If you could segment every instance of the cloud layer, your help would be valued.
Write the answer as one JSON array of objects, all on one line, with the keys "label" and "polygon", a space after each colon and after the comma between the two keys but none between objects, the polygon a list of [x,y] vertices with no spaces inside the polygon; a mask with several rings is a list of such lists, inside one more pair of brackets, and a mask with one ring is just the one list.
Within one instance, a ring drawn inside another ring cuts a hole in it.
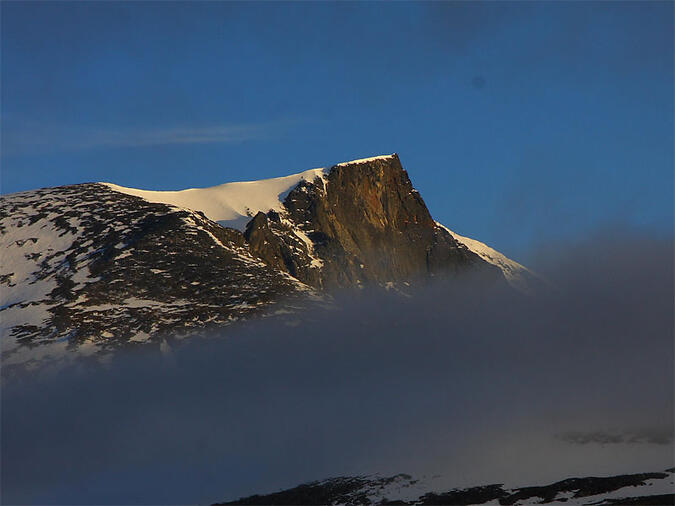
[{"label": "cloud layer", "polygon": [[[673,241],[625,229],[547,252],[547,265],[539,265],[556,283],[558,291],[533,299],[520,298],[507,291],[477,289],[471,279],[434,284],[408,300],[373,292],[338,294],[333,310],[303,314],[296,321],[270,320],[228,329],[221,335],[174,344],[170,361],[153,350],[117,357],[108,368],[33,377],[2,388],[2,500],[7,503],[194,503],[229,499],[332,476],[371,473],[442,474],[448,487],[495,483],[530,485],[568,477],[650,471],[672,466],[673,391]],[[608,442],[607,433],[620,435]]]}]

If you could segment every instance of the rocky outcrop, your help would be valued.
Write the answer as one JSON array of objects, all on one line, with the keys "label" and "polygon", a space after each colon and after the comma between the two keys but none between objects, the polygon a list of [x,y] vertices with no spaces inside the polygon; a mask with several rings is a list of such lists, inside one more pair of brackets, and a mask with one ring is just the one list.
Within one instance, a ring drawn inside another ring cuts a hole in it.
[{"label": "rocky outcrop", "polygon": [[[266,217],[260,212],[247,227],[246,238],[254,252],[270,263],[285,270],[304,282],[319,288],[343,288],[361,285],[412,282],[436,275],[453,274],[468,270],[479,271],[495,281],[503,279],[500,272],[456,240],[433,220],[421,196],[414,188],[397,155],[365,161],[334,165],[324,178],[318,177],[311,182],[302,181],[284,199],[285,214],[280,218],[274,210]],[[301,251],[302,262],[293,261],[296,249]],[[304,237],[305,241],[293,240],[294,234]],[[320,269],[311,269],[312,258]]]},{"label": "rocky outcrop", "polygon": [[292,276],[310,285],[317,287],[321,286],[320,274],[316,267],[321,265],[315,265],[311,250],[312,246],[306,238],[302,239],[297,233],[297,229],[287,222],[283,223],[278,213],[270,210],[267,215],[259,211],[248,224],[244,233],[244,237],[252,254],[263,260],[267,265],[288,273]]}]

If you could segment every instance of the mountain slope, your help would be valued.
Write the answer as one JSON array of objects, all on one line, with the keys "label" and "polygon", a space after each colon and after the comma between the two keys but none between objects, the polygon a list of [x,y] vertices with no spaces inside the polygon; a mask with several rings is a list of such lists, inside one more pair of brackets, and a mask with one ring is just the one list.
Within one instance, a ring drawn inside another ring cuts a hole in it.
[{"label": "mountain slope", "polygon": [[526,293],[531,293],[542,287],[544,281],[530,270],[480,241],[459,235],[443,225],[437,222],[438,225],[451,234],[456,241],[478,255],[487,262],[500,268],[509,284],[520,291]]},{"label": "mountain slope", "polygon": [[271,269],[250,253],[240,232],[222,227],[193,211],[148,202],[140,198],[121,194],[99,184],[85,184],[20,193],[2,197],[0,246],[2,253],[0,314],[2,329],[3,366],[22,363],[48,355],[57,355],[69,349],[100,351],[131,342],[142,342],[170,331],[199,329],[209,325],[225,323],[260,312],[288,295],[311,292],[310,288],[283,272]]}]

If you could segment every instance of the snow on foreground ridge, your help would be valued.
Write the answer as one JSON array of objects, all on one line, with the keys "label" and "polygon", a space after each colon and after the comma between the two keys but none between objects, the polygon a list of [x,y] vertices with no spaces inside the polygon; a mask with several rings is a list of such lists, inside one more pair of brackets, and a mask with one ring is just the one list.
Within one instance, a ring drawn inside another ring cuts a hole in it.
[{"label": "snow on foreground ridge", "polygon": [[[103,183],[113,190],[143,198],[151,202],[168,204],[203,212],[210,219],[228,227],[244,230],[247,222],[259,211],[266,212],[270,210],[280,211],[284,208],[282,203],[287,194],[302,180],[313,181],[317,176],[323,179],[329,168],[316,168],[287,176],[253,181],[227,183],[212,187],[187,189],[178,191],[158,191],[129,188],[110,183]],[[390,158],[395,155],[382,155],[380,156],[345,162],[336,165],[358,164],[378,159]]]}]

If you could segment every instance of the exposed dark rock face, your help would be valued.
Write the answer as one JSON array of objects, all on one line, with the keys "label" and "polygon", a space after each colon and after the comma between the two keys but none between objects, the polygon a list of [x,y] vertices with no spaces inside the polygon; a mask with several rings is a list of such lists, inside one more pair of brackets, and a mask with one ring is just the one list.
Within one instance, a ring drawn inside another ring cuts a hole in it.
[{"label": "exposed dark rock face", "polygon": [[[408,282],[440,274],[455,274],[470,269],[483,271],[488,279],[502,280],[501,272],[459,243],[448,233],[436,225],[419,193],[414,189],[406,171],[402,168],[398,155],[359,163],[340,164],[331,168],[325,180],[317,178],[312,182],[302,182],[289,193],[284,202],[287,213],[286,220],[265,220],[260,212],[247,229],[246,236],[254,252],[312,286],[326,288],[342,288],[365,284]],[[310,252],[301,241],[284,239],[297,230],[311,241]],[[312,253],[322,265],[318,272],[308,267],[308,257]],[[293,249],[298,249],[305,253],[302,263],[298,264]]]},{"label": "exposed dark rock face", "polygon": [[269,211],[269,216],[260,211],[247,225],[244,235],[252,254],[263,260],[267,265],[288,273],[292,276],[312,286],[320,286],[320,275],[318,269],[313,267],[310,246],[301,240],[294,231],[292,225],[281,221],[276,211]]},{"label": "exposed dark rock face", "polygon": [[[415,493],[423,484],[409,476],[402,474],[386,478],[362,476],[358,477],[343,477],[314,482],[267,495],[256,495],[220,504],[263,505],[339,505],[366,504],[389,505],[476,505],[496,501],[503,505],[548,504],[554,501],[588,505],[673,505],[674,494],[649,494],[649,487],[656,482],[670,480],[672,490],[672,471],[668,470],[661,473],[646,473],[608,477],[573,478],[543,486],[507,489],[500,484],[482,486],[439,492]],[[620,498],[602,497],[612,492]]]}]

